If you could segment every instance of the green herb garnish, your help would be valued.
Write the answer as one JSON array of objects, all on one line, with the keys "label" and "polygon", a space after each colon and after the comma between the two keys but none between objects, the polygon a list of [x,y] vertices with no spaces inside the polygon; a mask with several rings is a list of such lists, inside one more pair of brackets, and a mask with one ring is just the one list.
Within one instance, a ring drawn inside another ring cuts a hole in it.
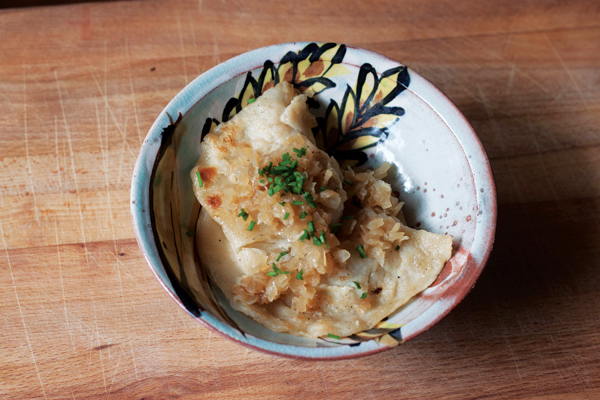
[{"label": "green herb garnish", "polygon": [[330,245],[329,245],[327,240],[325,231],[322,231],[320,234],[320,238],[321,242],[325,243],[328,249],[330,249]]},{"label": "green herb garnish", "polygon": [[328,190],[328,188],[324,186],[321,186],[320,189],[317,190],[317,193],[321,193],[320,192]]},{"label": "green herb garnish", "polygon": [[304,147],[300,149],[294,148],[293,147],[293,151],[296,152],[298,157],[302,157],[306,154],[307,148]]},{"label": "green herb garnish", "polygon": [[345,178],[344,177],[343,182],[350,186],[353,186],[354,183]]},{"label": "green herb garnish", "polygon": [[247,212],[246,213],[243,207],[238,215],[238,217],[242,217],[244,220],[245,221],[246,221],[249,215]]},{"label": "green herb garnish", "polygon": [[362,296],[361,294],[361,299],[365,299],[367,297],[367,293],[365,292],[363,292]]},{"label": "green herb garnish", "polygon": [[286,203],[284,200],[283,202],[279,202],[277,203],[283,206],[287,205],[286,204]]},{"label": "green herb garnish", "polygon": [[342,339],[338,336],[333,334],[328,333],[327,336],[327,337],[332,338],[338,340]]},{"label": "green herb garnish", "polygon": [[351,216],[343,216],[342,215],[341,220],[351,220],[355,217]]},{"label": "green herb garnish", "polygon": [[305,193],[305,195],[304,195],[306,203],[311,207],[316,209],[317,208],[317,204],[314,200],[313,196],[309,193]]},{"label": "green herb garnish", "polygon": [[321,240],[315,236],[313,236],[313,244],[315,244],[317,246],[321,246],[322,244]]},{"label": "green herb garnish", "polygon": [[342,227],[343,225],[343,223],[334,223],[330,225],[332,226],[330,227],[334,227],[334,228],[338,227]]},{"label": "green herb garnish", "polygon": [[399,245],[396,245],[395,250],[398,251],[399,251],[400,247]]},{"label": "green herb garnish", "polygon": [[367,254],[366,254],[362,245],[363,244],[359,244],[357,248],[357,249],[362,259],[367,258]]},{"label": "green herb garnish", "polygon": [[256,223],[254,222],[256,221],[251,221],[249,227],[248,226],[247,231],[251,231],[253,230]]},{"label": "green herb garnish", "polygon": [[302,201],[294,201],[293,200],[292,205],[302,205],[305,203]]},{"label": "green herb garnish", "polygon": [[303,269],[301,269],[296,276],[296,280],[303,280]]},{"label": "green herb garnish", "polygon": [[289,212],[286,212],[283,218],[283,220],[287,220],[290,214]]},{"label": "green herb garnish", "polygon": [[201,177],[201,173],[200,175],[199,171],[196,171],[196,174],[198,182],[198,186],[201,188],[203,187],[203,183]]},{"label": "green herb garnish", "polygon": [[255,102],[256,100],[256,98],[251,98],[249,99],[248,99],[247,103],[250,104]]},{"label": "green herb garnish", "polygon": [[304,229],[302,234],[299,239],[303,242],[307,239],[311,239],[309,238],[311,237],[309,233],[306,229]]},{"label": "green herb garnish", "polygon": [[273,271],[270,271],[265,274],[272,277],[274,277],[278,275],[277,273]]},{"label": "green herb garnish", "polygon": [[277,267],[275,263],[272,264],[273,271],[277,274],[285,274],[283,275],[289,274],[292,272],[290,271],[284,271]]},{"label": "green herb garnish", "polygon": [[314,223],[313,221],[309,221],[307,225],[308,225],[308,229],[310,233],[314,233],[315,232],[315,228]]},{"label": "green herb garnish", "polygon": [[355,285],[357,289],[361,289],[361,286],[359,282],[355,281],[352,282],[355,284]]},{"label": "green herb garnish", "polygon": [[277,257],[276,261],[279,262],[281,258],[289,253],[290,252],[285,251],[287,252],[283,252],[279,253],[278,257]]},{"label": "green herb garnish", "polygon": [[307,215],[308,214],[304,211],[302,211],[299,217],[300,219],[304,219]]}]

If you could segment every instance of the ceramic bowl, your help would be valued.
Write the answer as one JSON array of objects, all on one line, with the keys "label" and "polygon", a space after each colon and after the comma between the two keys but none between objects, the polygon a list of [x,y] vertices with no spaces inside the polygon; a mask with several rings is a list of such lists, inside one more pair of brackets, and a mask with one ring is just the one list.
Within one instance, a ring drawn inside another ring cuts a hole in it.
[{"label": "ceramic bowl", "polygon": [[[496,225],[496,199],[494,182],[487,157],[472,127],[449,99],[426,79],[397,61],[364,49],[332,43],[286,43],[250,51],[218,65],[192,81],[163,110],[151,128],[142,146],[134,171],[131,194],[131,210],[138,243],[155,276],[175,301],[200,323],[234,341],[257,350],[288,357],[314,359],[340,359],[370,354],[394,347],[425,331],[446,315],[473,287],[491,251]],[[386,160],[394,165],[387,180],[405,203],[404,212],[409,226],[453,236],[453,255],[432,285],[371,330],[340,339],[308,339],[271,331],[232,309],[202,268],[197,252],[194,233],[200,207],[193,193],[189,172],[199,158],[199,141],[216,125],[229,119],[269,88],[284,79],[302,90],[311,88],[316,94],[309,105],[320,125],[314,130],[318,145],[344,164],[373,167]]]}]

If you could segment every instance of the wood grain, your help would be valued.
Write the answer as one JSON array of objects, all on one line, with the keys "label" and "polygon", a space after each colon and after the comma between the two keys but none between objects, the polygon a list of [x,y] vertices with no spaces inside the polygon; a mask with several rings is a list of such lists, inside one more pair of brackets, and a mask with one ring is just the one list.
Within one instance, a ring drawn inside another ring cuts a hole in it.
[{"label": "wood grain", "polygon": [[[588,399],[600,398],[600,173],[600,3],[596,1],[419,1],[337,2],[201,1],[183,2],[118,2],[0,11],[0,123],[0,239],[0,398],[25,399],[367,398]],[[133,237],[128,204],[131,173],[142,139],[163,107],[185,84],[214,65],[244,51],[274,43],[299,40],[335,41],[368,48],[406,63],[430,79],[452,98],[475,127],[491,160],[497,184],[499,204],[498,234],[492,257],[476,287],[456,309],[432,329],[398,349],[361,359],[328,363],[295,361],[268,356],[237,346],[198,325],[172,302],[149,271]]]}]

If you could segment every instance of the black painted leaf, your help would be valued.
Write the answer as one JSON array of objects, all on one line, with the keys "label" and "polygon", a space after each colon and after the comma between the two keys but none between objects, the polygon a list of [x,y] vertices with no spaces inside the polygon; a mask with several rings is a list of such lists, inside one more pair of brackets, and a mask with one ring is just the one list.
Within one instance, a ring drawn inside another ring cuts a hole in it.
[{"label": "black painted leaf", "polygon": [[231,117],[236,114],[231,115],[232,112],[237,109],[237,104],[238,106],[239,101],[238,99],[234,97],[229,99],[224,108],[221,120],[224,122],[228,121]]},{"label": "black painted leaf", "polygon": [[403,91],[409,86],[410,82],[410,78],[408,70],[405,66],[401,66],[387,71],[383,73],[381,79],[388,78],[394,75],[399,71],[398,75],[396,79],[396,87],[386,96],[382,99],[381,104],[385,105],[393,100]]},{"label": "black painted leaf", "polygon": [[316,94],[321,92],[324,90],[335,87],[336,85],[334,82],[327,78],[321,77],[313,77],[315,78],[310,78],[303,81],[295,84],[295,87],[300,88],[307,88],[312,86],[317,83],[319,83],[325,86],[325,88],[317,92],[315,92]]},{"label": "black painted leaf", "polygon": [[[359,104],[358,106],[359,112],[362,112],[369,107],[370,104],[377,91],[379,84],[378,76],[374,67],[368,63],[366,63],[361,66],[357,80],[356,89],[357,87],[356,96],[357,100]],[[363,90],[367,88],[364,87],[368,74],[372,74],[374,85],[370,93],[367,98],[361,106],[360,101],[363,96]]]},{"label": "black painted leaf", "polygon": [[324,53],[332,48],[333,48],[337,45],[334,43],[325,43],[317,50],[310,56],[309,60],[311,63],[317,61],[321,56]]},{"label": "black painted leaf", "polygon": [[332,64],[338,64],[342,62],[345,56],[346,52],[346,46],[342,44],[341,44],[338,50],[334,56],[331,61]]},{"label": "black painted leaf", "polygon": [[[342,135],[349,131],[356,120],[357,116],[357,106],[356,97],[350,85],[348,85],[342,101],[340,109],[338,113],[338,125],[340,132]],[[347,123],[344,119],[345,119],[348,112],[352,112],[352,120]]]}]

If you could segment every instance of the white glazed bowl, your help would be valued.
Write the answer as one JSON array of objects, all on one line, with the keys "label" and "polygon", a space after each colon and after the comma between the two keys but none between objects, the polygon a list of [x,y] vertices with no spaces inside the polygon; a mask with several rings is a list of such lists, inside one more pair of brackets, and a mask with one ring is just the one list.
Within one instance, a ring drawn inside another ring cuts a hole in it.
[{"label": "white glazed bowl", "polygon": [[[496,225],[496,194],[489,162],[479,140],[469,123],[451,101],[425,78],[394,60],[368,50],[331,43],[286,43],[250,51],[216,66],[191,82],[163,110],[151,128],[142,146],[134,171],[131,194],[131,209],[136,236],[141,249],[155,276],[175,301],[200,323],[234,341],[254,349],[286,357],[313,359],[340,359],[370,354],[384,350],[415,337],[443,318],[473,287],[491,251]],[[215,124],[229,118],[246,105],[249,98],[257,96],[280,80],[292,81],[299,88],[312,87],[317,93],[312,110],[321,122],[316,134],[320,145],[337,158],[373,167],[387,160],[395,166],[388,181],[406,204],[403,209],[409,226],[455,237],[453,255],[434,284],[397,311],[375,330],[339,340],[309,339],[270,331],[231,308],[220,291],[210,282],[199,261],[193,236],[185,233],[194,232],[200,207],[193,194],[189,172],[198,159],[200,138]]]}]

